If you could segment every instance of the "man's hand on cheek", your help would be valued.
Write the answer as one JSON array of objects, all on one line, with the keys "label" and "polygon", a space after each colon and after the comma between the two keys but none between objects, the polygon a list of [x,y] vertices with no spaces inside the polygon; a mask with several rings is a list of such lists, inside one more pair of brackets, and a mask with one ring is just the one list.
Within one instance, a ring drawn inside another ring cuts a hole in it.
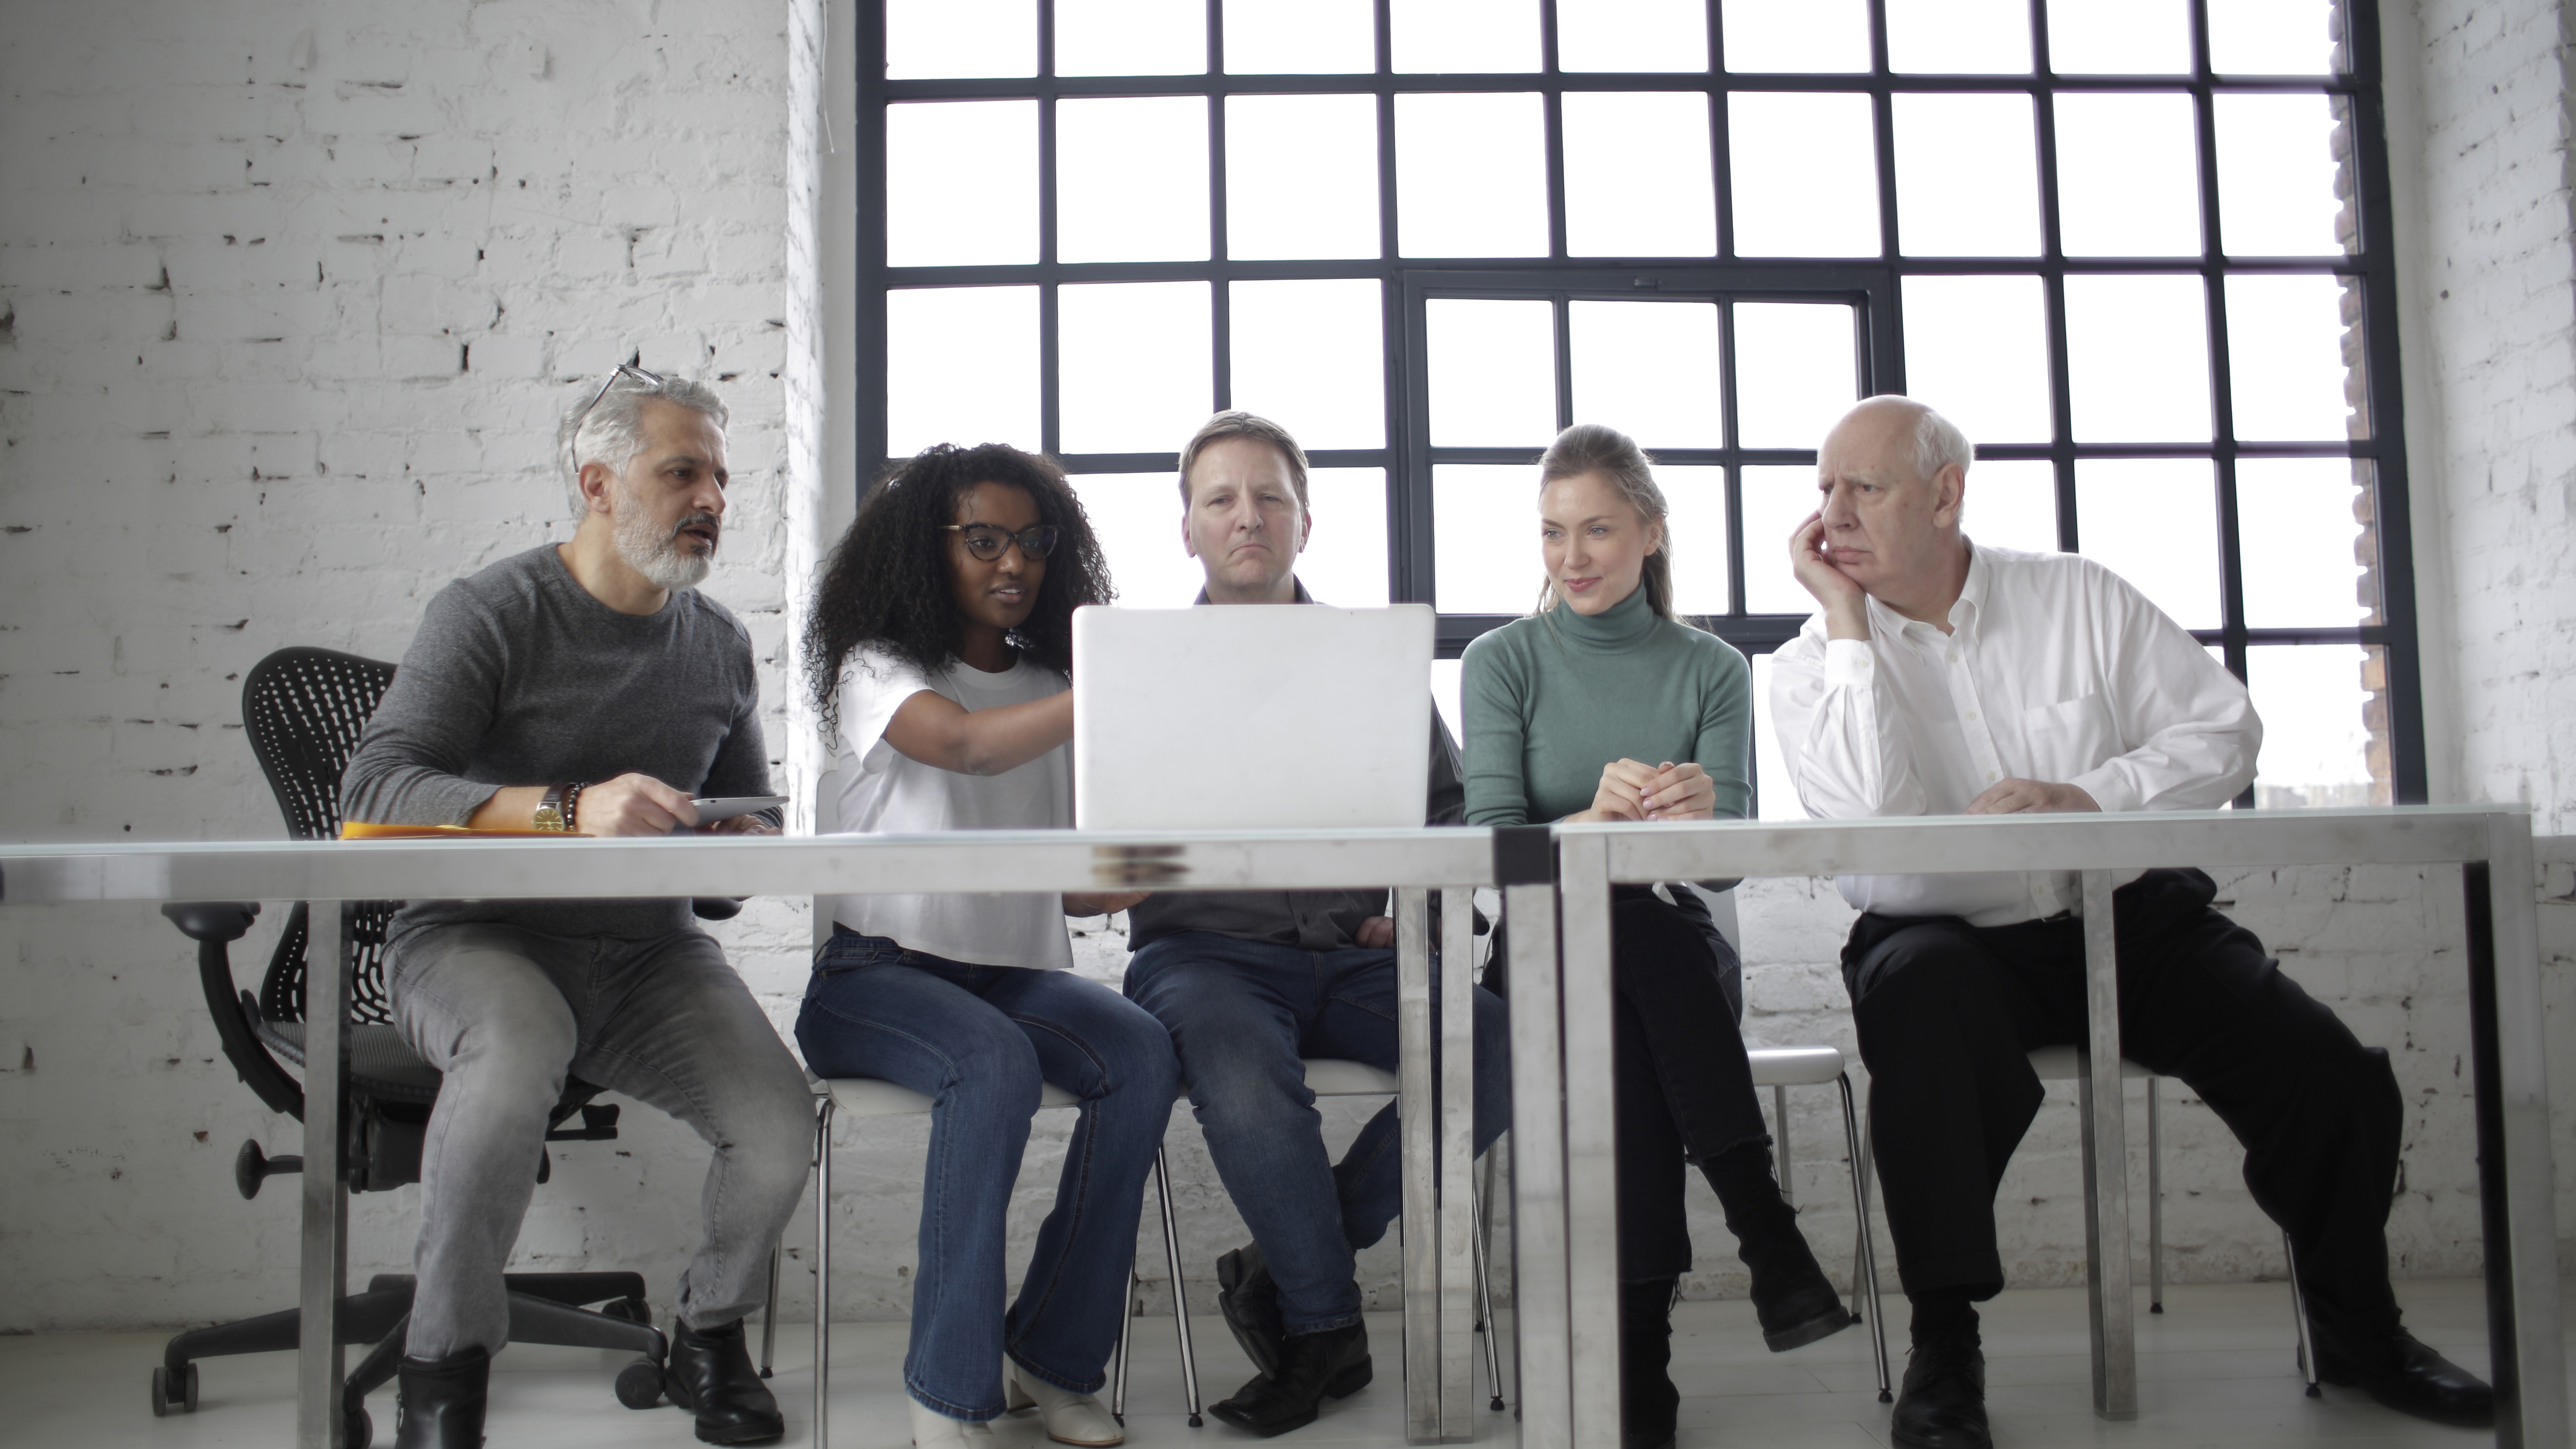
[{"label": "man's hand on cheek", "polygon": [[2009,778],[1995,784],[1970,802],[1964,813],[1971,815],[2026,813],[2056,813],[2099,812],[2100,806],[2089,793],[2074,785],[2015,778]]}]

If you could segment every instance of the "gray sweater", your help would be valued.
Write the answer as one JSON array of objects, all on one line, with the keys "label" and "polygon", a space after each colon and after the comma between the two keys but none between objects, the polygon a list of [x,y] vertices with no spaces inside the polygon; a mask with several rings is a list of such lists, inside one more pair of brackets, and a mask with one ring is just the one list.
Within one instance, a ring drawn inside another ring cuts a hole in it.
[{"label": "gray sweater", "polygon": [[[600,781],[638,771],[693,796],[740,796],[770,793],[753,654],[746,630],[727,610],[695,589],[677,592],[652,616],[621,615],[586,592],[549,544],[494,564],[439,591],[350,761],[341,784],[342,819],[385,824],[463,825],[500,787]],[[504,923],[550,934],[638,939],[684,928],[692,921],[686,900],[411,901],[391,924],[394,939],[428,925],[475,921]]]}]

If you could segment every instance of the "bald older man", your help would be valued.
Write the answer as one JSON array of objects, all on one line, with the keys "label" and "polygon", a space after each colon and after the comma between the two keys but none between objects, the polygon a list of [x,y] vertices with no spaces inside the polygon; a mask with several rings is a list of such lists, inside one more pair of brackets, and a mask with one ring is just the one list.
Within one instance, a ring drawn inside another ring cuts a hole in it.
[{"label": "bald older man", "polygon": [[[1836,424],[1819,451],[1820,506],[1791,537],[1792,568],[1820,609],[1776,656],[1771,701],[1785,762],[1807,812],[1824,818],[2220,807],[2252,781],[2262,730],[2243,685],[2133,587],[2089,559],[1979,547],[1962,529],[1972,448],[1956,427],[1921,403],[1886,395],[1863,402]],[[1872,1090],[1876,1155],[1912,1322],[1913,1350],[1890,1429],[1909,1449],[1983,1449],[1990,1444],[1976,1308],[2004,1285],[1992,1204],[2004,1170],[2043,1098],[2026,1051],[2085,1039],[2084,952],[2076,875],[2052,872],[1843,877],[1837,885],[1860,912],[1841,957]],[[2409,1414],[2468,1427],[2493,1423],[2492,1391],[2404,1331],[2388,1276],[2385,1231],[2396,1174],[2402,1103],[2384,1050],[2363,1047],[2334,1015],[2283,974],[2255,937],[2212,908],[2214,883],[2197,869],[2133,872],[2115,893],[2122,1043],[2131,1060],[2184,1082],[2237,1134],[2252,1197],[2289,1235],[2314,1332],[2319,1375]]]}]

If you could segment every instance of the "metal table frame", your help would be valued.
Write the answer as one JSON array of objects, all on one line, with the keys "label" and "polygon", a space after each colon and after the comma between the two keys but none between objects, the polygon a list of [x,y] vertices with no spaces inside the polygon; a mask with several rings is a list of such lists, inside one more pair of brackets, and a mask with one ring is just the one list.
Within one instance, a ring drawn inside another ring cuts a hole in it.
[{"label": "metal table frame", "polygon": [[[1320,888],[1396,884],[1404,1092],[1419,1102],[1431,1087],[1427,891],[1442,890],[1440,1111],[1404,1117],[1407,1428],[1415,1443],[1473,1436],[1470,1140],[1472,1048],[1467,893],[1498,884],[1511,917],[1516,1273],[1524,1444],[1556,1449],[1618,1441],[1608,898],[1612,882],[1957,870],[2076,870],[2083,873],[2092,1014],[2085,1138],[2096,1409],[2108,1419],[2137,1412],[2124,1141],[2107,903],[2114,871],[2155,865],[2462,864],[2493,1366],[2503,1445],[2567,1444],[2530,820],[2521,809],[2416,807],[2378,810],[1401,830],[1129,834],[983,832],[934,836],[443,842],[0,845],[0,898],[10,902],[574,897],[937,892],[1002,880],[1024,890]],[[307,1093],[298,1446],[337,1446],[342,1355],[333,1327],[346,1273],[346,1193],[339,1187],[337,1093]],[[343,1074],[346,1040],[325,1030],[308,1034],[308,1080]],[[323,1021],[345,1020],[346,971],[315,973],[310,1012]],[[337,911],[312,912],[313,960],[340,958]]]},{"label": "metal table frame", "polygon": [[[938,835],[442,841],[0,844],[0,899],[11,904],[84,901],[488,899],[934,893],[1004,880],[1020,890],[1352,888],[1397,883],[1401,1089],[1409,1102],[1433,1101],[1432,1033],[1442,1036],[1438,1111],[1403,1115],[1407,1436],[1415,1443],[1463,1441],[1474,1434],[1471,1144],[1473,1039],[1471,889],[1493,883],[1489,831],[1450,828],[1353,832],[1301,831],[1184,833],[967,832]],[[339,1092],[307,1090],[304,1129],[297,1434],[298,1449],[341,1449],[346,1431],[339,1400],[346,1370],[337,1317],[346,1288],[347,1218]],[[350,985],[338,910],[310,912],[309,960],[342,966],[309,974],[308,1015],[345,1025]],[[309,1030],[305,1081],[345,1079],[346,1031]],[[1442,890],[1444,910],[1439,1022],[1433,1022],[1427,902],[1430,889]]]},{"label": "metal table frame", "polygon": [[[2115,871],[2154,867],[2462,863],[2493,1380],[2499,1398],[2499,1445],[2567,1445],[2569,1417],[2560,1325],[2532,835],[2528,812],[2518,808],[2406,808],[2266,813],[2234,811],[1555,827],[1561,966],[1523,947],[1545,929],[1524,930],[1523,902],[1545,908],[1540,863],[1519,860],[1502,871],[1512,917],[1516,1201],[1523,1356],[1523,1444],[1541,1449],[1618,1443],[1615,1203],[1612,1188],[1610,888],[1613,883],[1766,876],[2046,870],[2082,873],[2090,1023],[2083,1115],[2094,1405],[2102,1419],[2134,1419],[2137,1401],[2127,1170],[2110,901]],[[1562,1120],[1546,1113],[1561,1083]]]}]

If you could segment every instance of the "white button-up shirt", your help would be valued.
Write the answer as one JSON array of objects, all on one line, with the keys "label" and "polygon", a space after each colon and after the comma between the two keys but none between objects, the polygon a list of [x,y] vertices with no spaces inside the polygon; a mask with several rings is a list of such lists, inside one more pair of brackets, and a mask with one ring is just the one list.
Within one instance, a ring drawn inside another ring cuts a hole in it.
[{"label": "white button-up shirt", "polygon": [[[1958,814],[1989,786],[2013,777],[2077,785],[2107,811],[2216,808],[2240,793],[2252,779],[2263,729],[2242,683],[2134,588],[2100,565],[2076,555],[2026,553],[1971,545],[1971,565],[1947,633],[1867,600],[1870,640],[1828,640],[1821,611],[1774,658],[1770,703],[1787,771],[1809,816],[1833,818]],[[1902,916],[1952,915],[1980,927],[2052,917],[2081,903],[2075,872],[1990,873],[1838,877],[1843,896],[1858,909]]]}]

